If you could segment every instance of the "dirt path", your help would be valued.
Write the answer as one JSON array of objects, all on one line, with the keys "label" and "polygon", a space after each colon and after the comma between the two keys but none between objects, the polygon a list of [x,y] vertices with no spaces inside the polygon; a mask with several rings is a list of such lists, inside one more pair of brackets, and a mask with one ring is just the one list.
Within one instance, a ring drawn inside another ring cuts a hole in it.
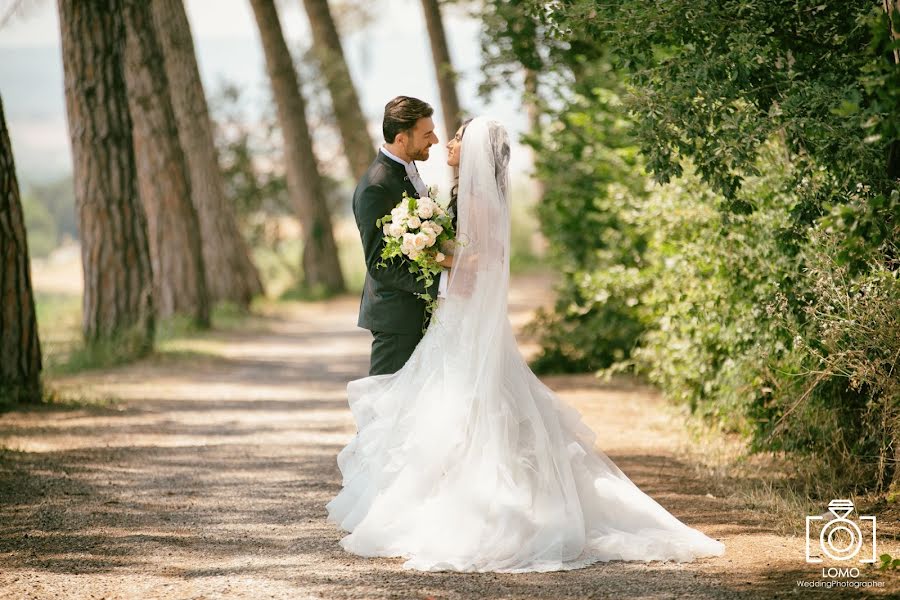
[{"label": "dirt path", "polygon": [[[804,539],[775,534],[770,519],[730,495],[717,479],[702,477],[678,449],[686,442],[684,432],[655,392],[630,383],[602,384],[588,376],[547,377],[546,383],[583,412],[603,448],[638,485],[681,519],[726,543],[726,556],[692,563],[601,563],[579,571],[539,574],[420,573],[401,569],[402,559],[365,559],[344,553],[337,543],[342,533],[325,521],[325,504],[338,491],[340,480],[334,456],[356,431],[343,394],[346,381],[366,374],[370,336],[354,326],[357,301],[354,297],[323,303],[285,306],[234,331],[220,331],[169,346],[167,353],[136,365],[54,380],[54,386],[86,398],[115,397],[115,403],[5,413],[0,419],[0,598],[553,598],[770,598],[790,595],[844,597],[900,592],[896,577],[876,576],[886,587],[867,591],[798,589],[796,579],[819,580],[818,569],[804,562]],[[546,278],[518,278],[511,297],[514,325],[524,323],[536,303],[546,302]],[[535,347],[522,342],[527,354]]]}]

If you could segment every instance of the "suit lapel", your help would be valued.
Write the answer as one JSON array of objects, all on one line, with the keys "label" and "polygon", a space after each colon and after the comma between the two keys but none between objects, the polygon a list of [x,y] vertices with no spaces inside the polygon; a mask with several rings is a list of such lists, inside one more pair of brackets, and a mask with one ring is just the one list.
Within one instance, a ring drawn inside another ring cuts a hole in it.
[{"label": "suit lapel", "polygon": [[415,187],[410,180],[408,176],[405,176],[404,183],[404,188],[408,196],[416,198],[420,198],[420,194],[416,191]]},{"label": "suit lapel", "polygon": [[[408,196],[418,198],[420,197],[415,187],[406,172],[405,168],[399,163],[390,158],[379,150],[377,158],[386,166],[399,183],[401,191],[405,190]],[[392,208],[400,201],[400,196],[393,201]]]}]

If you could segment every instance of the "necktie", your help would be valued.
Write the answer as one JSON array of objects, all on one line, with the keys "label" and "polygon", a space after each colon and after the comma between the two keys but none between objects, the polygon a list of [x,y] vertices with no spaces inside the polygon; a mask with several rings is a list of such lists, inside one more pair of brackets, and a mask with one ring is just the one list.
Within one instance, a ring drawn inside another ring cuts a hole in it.
[{"label": "necktie", "polygon": [[423,198],[427,196],[427,187],[421,178],[415,166],[414,162],[410,161],[407,165],[407,173],[409,178],[419,195]]}]

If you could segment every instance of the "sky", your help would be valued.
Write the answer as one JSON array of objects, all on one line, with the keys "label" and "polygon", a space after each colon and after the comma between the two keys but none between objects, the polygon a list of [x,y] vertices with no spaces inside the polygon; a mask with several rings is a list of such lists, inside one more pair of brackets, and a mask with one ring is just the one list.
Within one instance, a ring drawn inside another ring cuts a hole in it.
[{"label": "sky", "polygon": [[[0,89],[20,178],[24,183],[56,177],[72,171],[65,108],[56,1],[50,0],[29,0],[0,31]],[[384,105],[391,97],[402,94],[415,96],[430,102],[436,109],[435,119],[441,144],[428,161],[418,164],[424,180],[445,190],[450,186],[444,146],[448,138],[444,130],[429,43],[419,0],[368,0],[374,20],[367,25],[342,31],[343,46],[375,146]],[[234,82],[247,91],[248,112],[260,110],[268,88],[264,61],[249,0],[185,0],[194,36],[203,82],[208,96],[224,81]],[[480,23],[457,8],[445,9],[445,27],[454,65],[460,73],[458,91],[464,111],[470,116],[489,114],[504,122],[514,140],[527,126],[518,91],[500,92],[487,104],[477,98],[476,89],[480,81]],[[308,24],[301,0],[279,1],[281,22],[291,49],[309,45]],[[528,152],[520,145],[514,145],[511,165],[513,177],[529,168]],[[0,16],[10,3],[0,0]]]}]

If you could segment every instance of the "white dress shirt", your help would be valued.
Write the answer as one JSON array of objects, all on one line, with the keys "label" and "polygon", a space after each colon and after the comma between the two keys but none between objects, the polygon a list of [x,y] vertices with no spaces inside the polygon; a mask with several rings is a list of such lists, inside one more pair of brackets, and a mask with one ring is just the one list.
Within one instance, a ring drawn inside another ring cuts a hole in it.
[{"label": "white dress shirt", "polygon": [[[386,156],[404,166],[409,179],[421,197],[426,197],[428,193],[427,187],[421,178],[415,165],[414,161],[407,162],[389,152],[383,145],[380,149]],[[438,297],[446,297],[447,277],[444,277],[444,270],[439,275],[439,284]]]}]

